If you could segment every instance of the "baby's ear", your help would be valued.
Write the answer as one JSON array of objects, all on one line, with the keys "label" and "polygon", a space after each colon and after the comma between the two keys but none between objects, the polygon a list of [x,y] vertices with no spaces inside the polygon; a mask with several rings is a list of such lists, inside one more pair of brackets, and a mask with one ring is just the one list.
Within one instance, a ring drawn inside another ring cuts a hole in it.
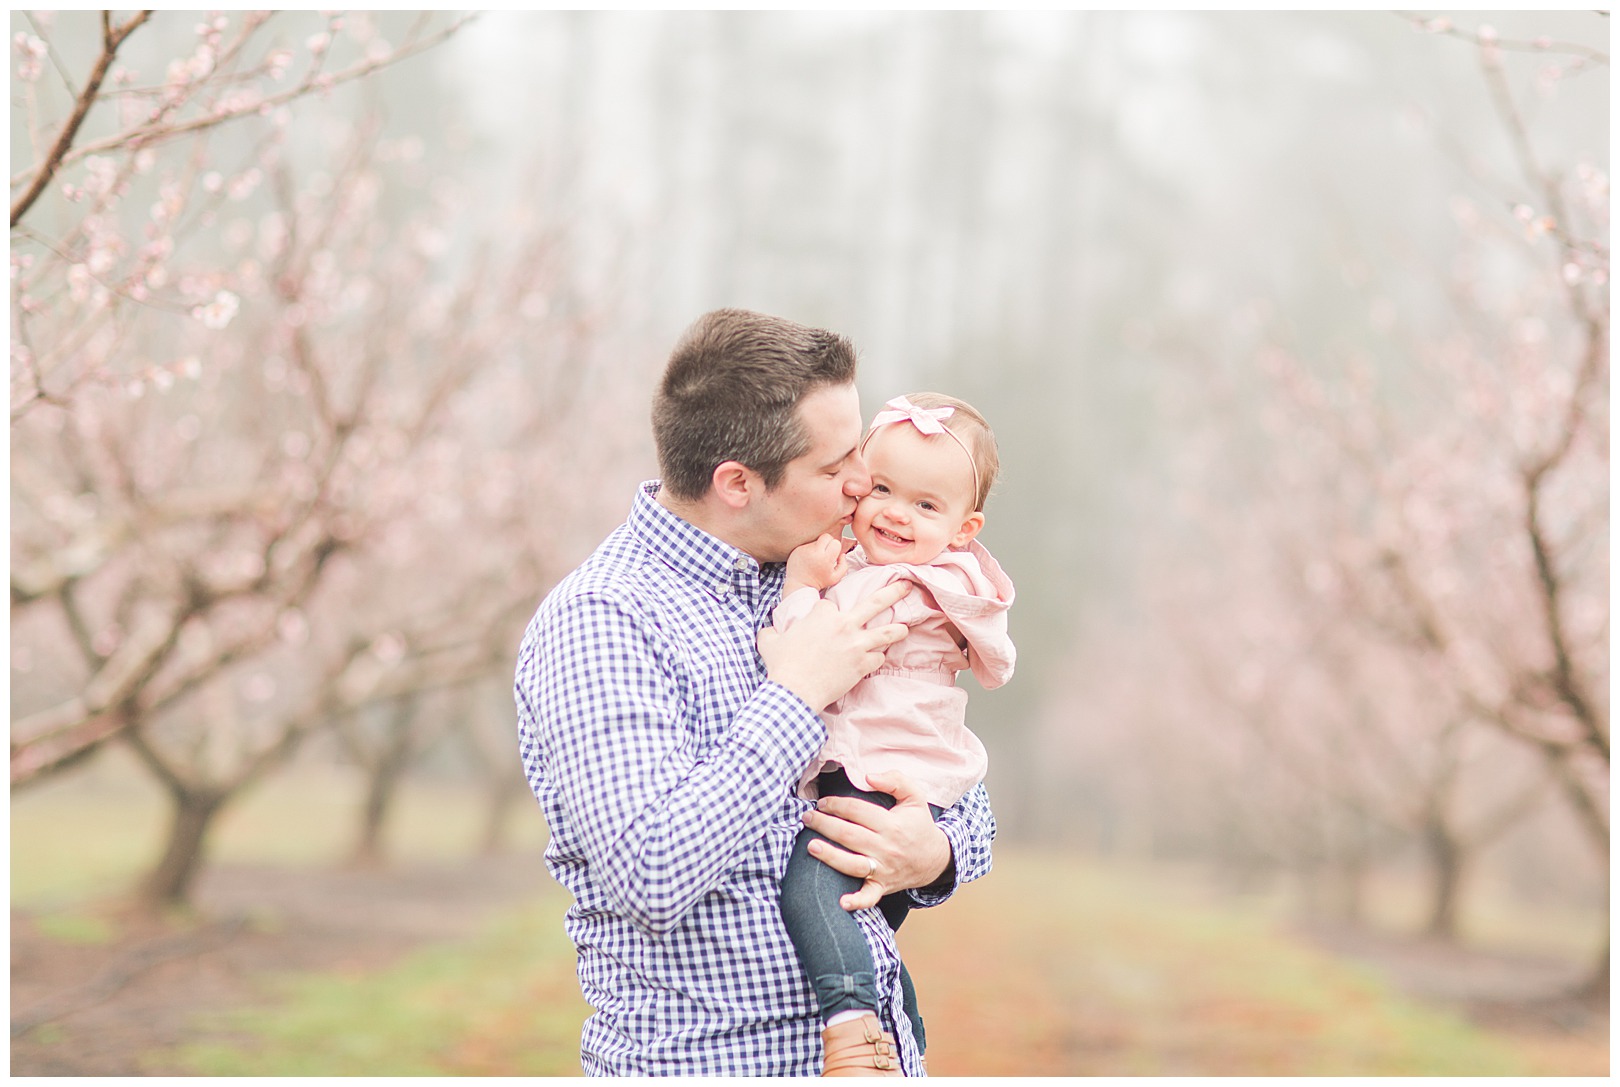
[{"label": "baby's ear", "polygon": [[962,524],[961,528],[951,541],[950,546],[958,549],[963,548],[978,535],[983,526],[985,518],[982,511],[974,511]]}]

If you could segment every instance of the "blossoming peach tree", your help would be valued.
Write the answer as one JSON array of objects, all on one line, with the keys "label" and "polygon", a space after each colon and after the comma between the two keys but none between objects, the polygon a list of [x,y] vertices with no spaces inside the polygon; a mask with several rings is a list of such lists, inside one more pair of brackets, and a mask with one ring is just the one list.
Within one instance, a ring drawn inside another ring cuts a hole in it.
[{"label": "blossoming peach tree", "polygon": [[[1437,283],[1448,303],[1442,320],[1406,331],[1368,304],[1369,348],[1331,354],[1259,316],[1232,343],[1224,395],[1208,357],[1175,410],[1191,431],[1176,477],[1182,486],[1179,526],[1195,550],[1161,550],[1136,670],[1114,663],[1114,677],[1155,673],[1153,690],[1101,676],[1087,753],[1098,762],[1122,758],[1160,771],[1159,783],[1137,782],[1232,861],[1311,875],[1331,870],[1354,893],[1358,877],[1405,851],[1426,855],[1434,878],[1429,931],[1455,936],[1469,868],[1486,845],[1561,800],[1560,826],[1579,827],[1591,848],[1548,851],[1566,863],[1604,872],[1609,853],[1608,450],[1609,429],[1608,182],[1600,155],[1603,133],[1581,128],[1586,145],[1550,153],[1538,127],[1554,116],[1559,86],[1607,71],[1607,55],[1582,43],[1513,39],[1439,18],[1415,22],[1443,48],[1472,48],[1507,151],[1468,179],[1471,195],[1453,201],[1450,262]],[[1607,996],[1609,948],[1605,937],[1586,992]]]},{"label": "blossoming peach tree", "polygon": [[214,815],[244,787],[279,765],[308,736],[377,705],[477,681],[506,667],[517,623],[554,572],[558,542],[589,495],[593,463],[575,458],[584,428],[619,425],[588,379],[598,319],[581,301],[564,225],[546,218],[537,195],[502,218],[499,234],[476,235],[470,208],[490,201],[435,165],[422,135],[389,133],[360,90],[457,31],[457,15],[61,13],[14,17],[13,134],[31,153],[12,181],[12,786],[26,786],[113,742],[126,744],[171,797],[174,817],[167,849],[143,888],[153,902],[185,898]]}]

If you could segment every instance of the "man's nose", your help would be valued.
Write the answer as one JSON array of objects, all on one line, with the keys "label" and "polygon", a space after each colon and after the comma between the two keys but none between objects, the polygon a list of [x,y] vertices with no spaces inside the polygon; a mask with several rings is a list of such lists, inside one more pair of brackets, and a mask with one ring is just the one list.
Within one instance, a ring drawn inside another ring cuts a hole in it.
[{"label": "man's nose", "polygon": [[865,497],[872,489],[872,482],[870,474],[863,462],[857,461],[850,476],[846,480],[843,491],[850,497],[859,499]]}]

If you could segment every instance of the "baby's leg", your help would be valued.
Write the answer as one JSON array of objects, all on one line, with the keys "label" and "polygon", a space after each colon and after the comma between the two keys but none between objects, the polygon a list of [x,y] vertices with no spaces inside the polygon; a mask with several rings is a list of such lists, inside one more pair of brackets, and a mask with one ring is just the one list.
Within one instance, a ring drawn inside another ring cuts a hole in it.
[{"label": "baby's leg", "polygon": [[799,833],[781,885],[780,906],[782,917],[800,961],[813,987],[823,1023],[841,1011],[878,1010],[874,965],[866,940],[852,914],[839,904],[841,896],[856,891],[863,881],[846,876],[810,855],[807,848],[812,840],[827,840],[807,828]]}]

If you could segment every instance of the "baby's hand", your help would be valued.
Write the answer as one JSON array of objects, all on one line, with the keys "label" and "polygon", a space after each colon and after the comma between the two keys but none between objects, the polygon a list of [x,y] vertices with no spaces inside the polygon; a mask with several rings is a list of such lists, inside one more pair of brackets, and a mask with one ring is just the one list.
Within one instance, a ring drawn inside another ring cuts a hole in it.
[{"label": "baby's hand", "polygon": [[840,539],[824,533],[815,540],[797,547],[791,552],[787,563],[785,595],[796,588],[809,587],[822,591],[840,582],[848,570],[847,552],[854,546],[854,541]]}]

